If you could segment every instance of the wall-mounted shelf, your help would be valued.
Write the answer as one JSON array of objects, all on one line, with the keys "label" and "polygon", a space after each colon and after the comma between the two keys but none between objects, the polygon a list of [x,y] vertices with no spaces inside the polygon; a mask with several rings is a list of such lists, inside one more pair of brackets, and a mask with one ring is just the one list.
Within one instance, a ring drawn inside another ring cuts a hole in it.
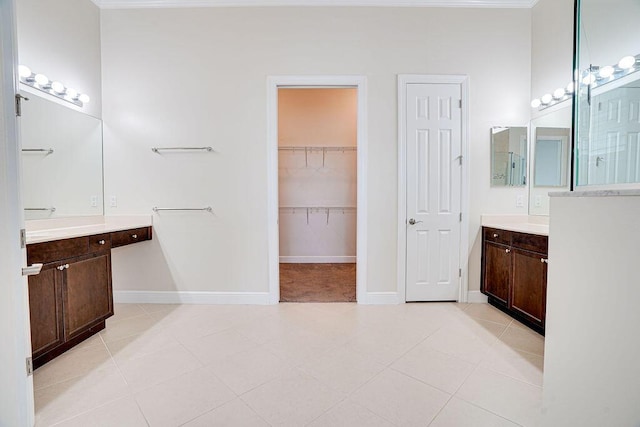
[{"label": "wall-mounted shelf", "polygon": [[308,154],[311,152],[322,152],[323,158],[322,167],[326,166],[325,165],[326,152],[356,152],[358,147],[352,146],[329,146],[325,147],[319,146],[280,146],[277,151],[301,152],[305,152],[305,166],[308,166]]},{"label": "wall-mounted shelf", "polygon": [[327,226],[329,223],[329,217],[331,212],[341,212],[343,215],[349,213],[354,213],[357,211],[357,207],[339,206],[311,207],[293,206],[286,207],[279,207],[279,213],[288,212],[292,214],[301,213],[305,213],[306,215],[307,224],[309,224],[309,215],[313,213],[317,213],[324,212],[326,215],[326,220]]}]

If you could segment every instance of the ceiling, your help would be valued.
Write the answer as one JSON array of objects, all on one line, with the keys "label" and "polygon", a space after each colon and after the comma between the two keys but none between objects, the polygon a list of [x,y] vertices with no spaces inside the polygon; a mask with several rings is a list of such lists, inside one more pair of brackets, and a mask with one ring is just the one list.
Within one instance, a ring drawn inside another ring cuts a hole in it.
[{"label": "ceiling", "polygon": [[369,6],[392,7],[464,7],[499,8],[532,8],[538,0],[91,0],[101,8],[106,9],[149,8],[210,7],[235,7],[270,6]]}]

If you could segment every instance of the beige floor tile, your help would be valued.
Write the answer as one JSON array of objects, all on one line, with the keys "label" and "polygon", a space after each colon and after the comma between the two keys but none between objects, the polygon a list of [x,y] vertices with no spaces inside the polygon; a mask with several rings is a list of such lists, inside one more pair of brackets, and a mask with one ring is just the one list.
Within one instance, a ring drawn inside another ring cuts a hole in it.
[{"label": "beige floor tile", "polygon": [[467,380],[456,394],[456,397],[460,398],[516,423],[527,427],[540,425],[542,388],[481,368],[478,368]]},{"label": "beige floor tile", "polygon": [[196,369],[203,366],[188,350],[181,346],[175,346],[163,351],[156,352],[142,357],[122,361],[118,360],[116,362],[127,382],[134,391],[139,391]]},{"label": "beige floor tile", "polygon": [[260,347],[236,354],[206,368],[213,372],[228,386],[236,393],[240,395],[277,378],[292,368],[291,364],[272,353],[263,347]]},{"label": "beige floor tile", "polygon": [[279,357],[296,366],[303,364],[312,357],[319,355],[328,351],[336,346],[334,341],[324,338],[319,335],[309,331],[301,331],[298,333],[285,335],[264,344],[264,347]]},{"label": "beige floor tile", "polygon": [[322,415],[311,423],[308,427],[352,427],[356,426],[379,427],[393,427],[393,424],[385,420],[362,406],[348,400],[339,404]]},{"label": "beige floor tile", "polygon": [[385,366],[376,362],[370,358],[342,347],[331,350],[316,357],[310,359],[299,368],[303,370],[326,385],[339,391],[346,394],[350,393],[361,386],[383,370]]},{"label": "beige floor tile", "polygon": [[76,378],[47,387],[36,390],[34,394],[36,417],[36,426],[48,426],[73,417],[129,395],[131,391],[116,366],[94,371],[84,376]]},{"label": "beige floor tile", "polygon": [[147,427],[148,425],[133,396],[129,396],[99,407],[56,425],[56,427],[85,427],[89,426],[96,427]]},{"label": "beige floor tile", "polygon": [[105,344],[102,339],[99,333],[96,333],[96,334],[88,338],[79,344],[74,347],[73,346],[73,350],[96,346],[104,346]]},{"label": "beige floor tile", "polygon": [[163,312],[171,312],[182,306],[179,304],[138,304],[147,314]]},{"label": "beige floor tile", "polygon": [[136,399],[145,417],[151,426],[177,426],[185,423],[237,397],[231,390],[212,374],[202,369],[198,369],[181,375],[151,387],[136,394]]},{"label": "beige floor tile", "polygon": [[185,424],[184,427],[229,427],[233,426],[250,427],[269,427],[269,424],[261,418],[239,398],[227,403],[220,407],[208,412],[201,416]]},{"label": "beige floor tile", "polygon": [[205,365],[215,364],[230,356],[258,347],[257,344],[234,330],[228,330],[209,335],[199,338],[193,338],[182,340],[184,346],[201,362]]},{"label": "beige floor tile", "polygon": [[35,370],[33,378],[34,384],[34,388],[38,389],[71,379],[84,376],[93,371],[102,369],[116,367],[106,347],[103,344],[80,348],[74,348],[64,353],[53,360]]},{"label": "beige floor tile", "polygon": [[325,412],[343,399],[343,395],[325,386],[317,380],[294,368],[283,375],[241,396],[242,400],[250,406],[255,412],[272,425],[291,426],[299,426],[307,424]]},{"label": "beige floor tile", "polygon": [[500,341],[498,341],[491,349],[483,361],[480,366],[487,369],[524,381],[537,386],[542,386],[543,380],[543,373],[544,357],[534,354],[515,350]]},{"label": "beige floor tile", "polygon": [[112,356],[117,362],[122,362],[142,357],[161,351],[165,351],[173,347],[179,347],[180,343],[173,337],[163,332],[147,332],[135,335],[117,340],[107,342],[106,345]]},{"label": "beige floor tile", "polygon": [[463,313],[471,317],[505,325],[509,325],[512,321],[512,318],[506,314],[492,306],[488,304],[483,304],[480,303],[476,304],[470,304]]},{"label": "beige floor tile", "polygon": [[412,377],[453,395],[472,372],[476,365],[432,349],[425,344],[420,344],[390,366],[392,368]]},{"label": "beige floor tile", "polygon": [[356,392],[350,399],[365,407],[379,416],[399,426],[424,426],[432,420],[449,399],[450,395],[417,380],[413,379],[393,370],[386,370]]},{"label": "beige floor tile", "polygon": [[121,303],[115,303],[114,306],[114,315],[109,319],[110,321],[117,320],[122,320],[128,318],[142,315],[147,314],[143,307],[137,304]]},{"label": "beige floor tile", "polygon": [[117,340],[147,332],[153,329],[156,321],[146,314],[142,314],[137,316],[128,317],[120,320],[116,319],[112,320],[108,319],[106,328],[100,332],[100,334],[103,340],[108,343],[108,342]]},{"label": "beige floor tile", "polygon": [[543,356],[544,354],[544,337],[530,329],[524,329],[514,326],[510,326],[500,338],[501,341],[513,349],[527,352]]},{"label": "beige floor tile", "polygon": [[483,409],[457,398],[453,397],[442,410],[435,419],[428,427],[516,427],[519,425],[512,422]]}]

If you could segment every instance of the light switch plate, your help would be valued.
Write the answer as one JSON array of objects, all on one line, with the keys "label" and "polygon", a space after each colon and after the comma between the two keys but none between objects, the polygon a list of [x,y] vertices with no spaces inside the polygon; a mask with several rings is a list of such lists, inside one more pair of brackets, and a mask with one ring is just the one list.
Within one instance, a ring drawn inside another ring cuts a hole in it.
[{"label": "light switch plate", "polygon": [[91,202],[90,200],[91,206],[92,207],[97,207],[97,196],[93,195],[95,196],[91,196]]},{"label": "light switch plate", "polygon": [[117,200],[116,196],[111,196],[110,199],[110,206],[113,207],[117,207]]},{"label": "light switch plate", "polygon": [[534,203],[535,207],[540,207],[542,204],[542,200],[540,195],[536,195],[535,198]]},{"label": "light switch plate", "polygon": [[516,207],[524,207],[524,196],[522,195],[517,195],[516,198]]}]

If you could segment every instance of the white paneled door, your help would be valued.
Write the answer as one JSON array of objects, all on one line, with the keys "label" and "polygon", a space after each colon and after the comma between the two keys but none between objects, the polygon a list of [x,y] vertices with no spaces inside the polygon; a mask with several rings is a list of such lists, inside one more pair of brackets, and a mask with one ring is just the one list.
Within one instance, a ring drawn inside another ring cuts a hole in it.
[{"label": "white paneled door", "polygon": [[461,88],[459,84],[419,84],[406,84],[406,175],[406,214],[406,301],[450,301],[459,299],[460,273],[461,193],[462,150]]}]

